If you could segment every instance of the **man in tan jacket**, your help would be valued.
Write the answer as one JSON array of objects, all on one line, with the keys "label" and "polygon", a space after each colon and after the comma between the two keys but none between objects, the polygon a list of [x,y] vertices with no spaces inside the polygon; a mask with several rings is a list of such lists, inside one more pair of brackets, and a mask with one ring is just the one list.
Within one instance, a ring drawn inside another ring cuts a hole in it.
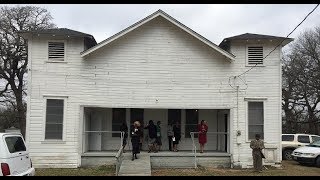
[{"label": "man in tan jacket", "polygon": [[265,149],[263,140],[260,139],[260,135],[258,134],[256,134],[255,137],[256,139],[251,141],[250,146],[251,150],[252,148],[253,164],[255,171],[260,172],[262,172],[262,158],[264,158],[264,155],[262,153],[262,149]]}]

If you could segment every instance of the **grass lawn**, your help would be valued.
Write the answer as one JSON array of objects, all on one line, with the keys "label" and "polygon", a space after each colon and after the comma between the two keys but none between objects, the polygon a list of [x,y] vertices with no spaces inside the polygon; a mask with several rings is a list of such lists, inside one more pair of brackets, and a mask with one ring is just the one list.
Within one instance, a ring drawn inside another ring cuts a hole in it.
[{"label": "grass lawn", "polygon": [[[253,169],[241,169],[243,170],[232,169],[224,168],[226,169],[212,168],[207,168],[201,167],[196,170],[194,169],[152,169],[152,176],[320,176],[320,168],[312,166],[303,166],[294,161],[282,161],[282,168],[276,169],[278,168],[268,167],[261,173],[253,172]],[[98,166],[100,167],[90,168],[64,169],[36,169],[36,176],[115,176],[115,166]]]},{"label": "grass lawn", "polygon": [[60,169],[52,168],[40,169],[36,169],[36,176],[114,176],[115,174],[115,166],[111,165],[109,166],[102,166],[91,168],[86,168],[68,169]]},{"label": "grass lawn", "polygon": [[205,168],[201,167],[196,170],[194,169],[156,169],[152,170],[152,175],[155,176],[320,176],[320,168],[309,166],[303,166],[294,161],[282,161],[282,168],[280,169],[275,168],[271,167],[266,167],[269,169],[265,169],[262,173],[255,172],[251,169],[235,170],[237,169],[225,169],[209,168]]}]

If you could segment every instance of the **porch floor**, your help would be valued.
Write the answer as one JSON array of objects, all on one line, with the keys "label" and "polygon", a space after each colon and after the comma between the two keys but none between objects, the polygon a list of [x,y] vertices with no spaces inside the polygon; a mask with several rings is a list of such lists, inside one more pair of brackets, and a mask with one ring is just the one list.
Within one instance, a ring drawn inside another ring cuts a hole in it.
[{"label": "porch floor", "polygon": [[[155,156],[162,157],[160,156],[171,157],[181,157],[188,156],[186,157],[192,156],[193,158],[194,154],[192,151],[182,151],[182,150],[177,152],[167,151],[160,151],[156,153],[153,152],[149,153],[146,151],[141,151],[141,153],[137,155],[143,155],[147,154],[151,156]],[[117,152],[118,151],[89,151],[91,152],[86,152],[81,155],[84,157],[90,157],[99,156],[99,157],[103,156],[110,157],[114,157]],[[206,156],[213,157],[228,157],[232,156],[230,154],[226,152],[216,151],[204,151],[204,153],[197,152],[196,155],[198,157],[203,157],[201,156],[208,157]],[[124,154],[124,155],[129,154],[131,155],[131,151],[126,151]]]}]

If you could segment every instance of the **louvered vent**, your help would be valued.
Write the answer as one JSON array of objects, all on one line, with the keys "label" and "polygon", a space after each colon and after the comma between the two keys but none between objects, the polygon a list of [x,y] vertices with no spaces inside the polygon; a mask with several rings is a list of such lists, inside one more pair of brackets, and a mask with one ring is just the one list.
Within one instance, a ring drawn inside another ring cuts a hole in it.
[{"label": "louvered vent", "polygon": [[262,65],[263,63],[263,47],[248,47],[248,64],[251,65],[256,65],[254,64]]},{"label": "louvered vent", "polygon": [[64,59],[65,51],[64,42],[49,42],[48,44],[48,48],[49,56],[48,56],[50,60],[59,60],[63,61]]}]

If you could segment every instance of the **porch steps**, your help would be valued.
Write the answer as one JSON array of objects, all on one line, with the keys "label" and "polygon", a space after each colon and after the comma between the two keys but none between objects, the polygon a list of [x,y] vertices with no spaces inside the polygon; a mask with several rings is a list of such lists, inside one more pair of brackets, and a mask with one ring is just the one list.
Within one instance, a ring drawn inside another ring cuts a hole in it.
[{"label": "porch steps", "polygon": [[150,154],[149,154],[145,152],[142,152],[136,156],[139,158],[133,161],[131,160],[132,156],[131,152],[128,152],[124,154],[124,158],[121,165],[119,172],[119,176],[151,176],[151,165]]}]

